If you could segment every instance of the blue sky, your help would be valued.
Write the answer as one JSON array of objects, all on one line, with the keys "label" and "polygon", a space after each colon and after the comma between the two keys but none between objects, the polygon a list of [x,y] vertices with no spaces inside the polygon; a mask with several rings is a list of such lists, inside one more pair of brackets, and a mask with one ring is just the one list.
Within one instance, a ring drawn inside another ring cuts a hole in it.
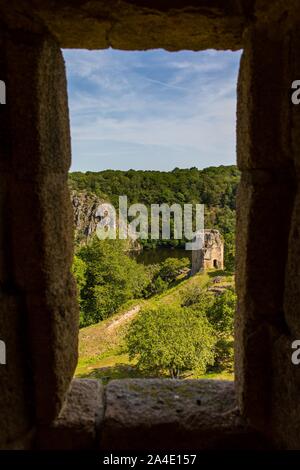
[{"label": "blue sky", "polygon": [[121,51],[108,49],[102,51],[64,50],[67,71],[72,143],[72,171],[99,171],[105,169],[146,169],[171,170],[175,167],[188,168],[194,166],[201,168],[213,165],[235,164],[236,88],[240,52],[219,52],[211,50],[201,52],[183,51],[170,53],[162,50],[144,51]]}]

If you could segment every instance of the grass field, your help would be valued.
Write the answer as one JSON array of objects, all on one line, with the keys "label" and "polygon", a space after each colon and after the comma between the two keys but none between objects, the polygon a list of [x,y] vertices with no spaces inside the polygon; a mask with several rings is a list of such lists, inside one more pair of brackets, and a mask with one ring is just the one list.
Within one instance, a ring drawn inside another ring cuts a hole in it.
[{"label": "grass field", "polygon": [[[162,294],[153,297],[147,300],[142,300],[132,301],[123,306],[121,310],[106,320],[94,325],[81,329],[79,336],[79,360],[75,375],[77,377],[102,379],[104,383],[112,379],[146,377],[136,366],[135,361],[130,361],[128,356],[125,352],[123,343],[127,328],[129,324],[139,313],[142,308],[166,304],[179,305],[181,300],[181,295],[184,290],[192,285],[197,285],[203,288],[209,286],[212,280],[216,276],[222,276],[222,282],[218,286],[233,284],[233,276],[227,276],[221,271],[213,271],[199,274],[182,281]],[[207,378],[223,380],[233,380],[233,375],[225,372],[220,374],[206,374],[197,378]],[[190,374],[186,374],[186,378],[195,378],[191,370]]]}]

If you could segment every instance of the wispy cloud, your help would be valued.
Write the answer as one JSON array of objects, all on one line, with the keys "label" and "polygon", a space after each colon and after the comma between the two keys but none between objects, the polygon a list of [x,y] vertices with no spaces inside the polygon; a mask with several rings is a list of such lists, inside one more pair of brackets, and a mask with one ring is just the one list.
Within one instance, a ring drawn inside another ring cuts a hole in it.
[{"label": "wispy cloud", "polygon": [[235,129],[236,83],[240,53],[211,51],[197,52],[184,51],[176,53],[169,53],[161,50],[142,52],[124,52],[112,50],[98,51],[64,51],[67,68],[71,123],[73,158],[72,170],[99,170],[105,168],[144,168],[171,169],[176,166],[194,166],[203,167],[208,165],[229,164],[235,162]]},{"label": "wispy cloud", "polygon": [[169,88],[177,90],[182,90],[187,91],[188,89],[183,87],[177,86],[171,83],[164,82],[159,80],[153,79],[146,76],[143,76],[143,80],[146,80],[152,83],[156,84]]}]

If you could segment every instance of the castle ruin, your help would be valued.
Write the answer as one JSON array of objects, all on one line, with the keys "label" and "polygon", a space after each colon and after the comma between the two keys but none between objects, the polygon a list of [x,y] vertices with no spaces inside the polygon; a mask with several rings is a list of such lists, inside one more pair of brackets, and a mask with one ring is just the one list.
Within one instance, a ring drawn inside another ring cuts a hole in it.
[{"label": "castle ruin", "polygon": [[212,269],[224,269],[224,243],[220,234],[218,230],[211,229],[207,229],[197,236],[195,237],[199,239],[199,242],[203,236],[203,242],[198,249],[192,251],[192,262],[191,275],[195,274],[202,271]]}]

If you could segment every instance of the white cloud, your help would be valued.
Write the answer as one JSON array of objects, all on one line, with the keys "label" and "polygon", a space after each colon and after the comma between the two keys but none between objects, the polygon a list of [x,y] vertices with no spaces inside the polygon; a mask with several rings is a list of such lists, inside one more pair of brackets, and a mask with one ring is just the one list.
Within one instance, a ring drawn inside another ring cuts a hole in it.
[{"label": "white cloud", "polygon": [[[169,161],[174,151],[174,166],[178,166],[178,148],[181,155],[190,152],[194,159],[206,161],[208,156],[211,160],[209,164],[233,163],[235,159],[235,133],[236,77],[239,58],[238,53],[216,53],[212,51],[199,53],[183,52],[170,54],[161,51],[146,53],[123,53],[116,51],[89,52],[85,51],[65,52],[69,81],[69,98],[70,102],[73,157],[73,168],[83,168],[86,163],[86,156],[111,155],[115,162],[122,160],[123,167],[128,156],[128,167],[131,167],[130,150],[122,151],[122,146],[128,146],[136,152],[141,152],[141,158],[155,148],[162,155],[168,155]],[[164,159],[154,162],[163,170]],[[99,159],[99,169],[103,168],[103,160]]]}]

